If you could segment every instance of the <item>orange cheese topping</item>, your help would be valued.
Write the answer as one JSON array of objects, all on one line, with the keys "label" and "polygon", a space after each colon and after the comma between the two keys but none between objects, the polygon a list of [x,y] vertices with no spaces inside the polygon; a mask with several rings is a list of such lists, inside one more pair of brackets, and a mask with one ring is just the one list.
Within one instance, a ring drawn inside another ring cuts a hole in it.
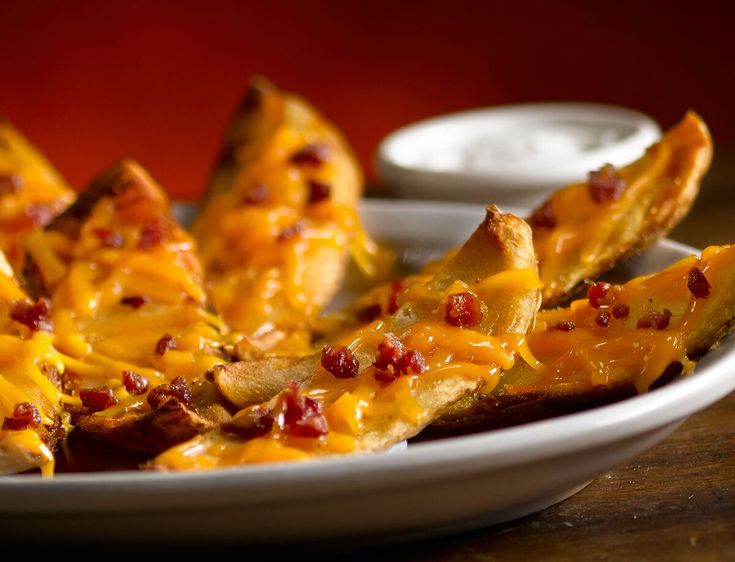
[{"label": "orange cheese topping", "polygon": [[[165,210],[140,202],[131,208],[108,196],[97,201],[75,237],[55,230],[36,231],[27,244],[28,251],[50,291],[56,346],[63,355],[67,369],[82,388],[108,386],[113,389],[119,404],[99,414],[114,415],[146,406],[144,397],[131,395],[121,386],[122,371],[132,371],[146,378],[149,389],[180,376],[192,381],[222,361],[222,345],[226,328],[218,318],[207,311],[194,243]],[[174,348],[156,354],[157,343],[166,333],[174,338]],[[133,304],[126,304],[125,298],[133,297]],[[144,232],[146,228],[155,230],[152,234]]]},{"label": "orange cheese topping", "polygon": [[50,164],[25,138],[8,123],[0,119],[0,248],[7,256],[11,263],[18,271],[22,265],[23,252],[22,242],[26,235],[35,227],[44,225],[66,208],[74,200],[74,193],[59,174]]},{"label": "orange cheese topping", "polygon": [[[613,386],[619,383],[633,381],[640,393],[646,391],[672,363],[680,363],[685,373],[691,371],[693,364],[686,355],[699,343],[697,339],[708,329],[708,315],[712,314],[711,306],[718,301],[717,291],[732,291],[732,286],[717,284],[718,279],[727,279],[725,273],[735,254],[734,247],[705,249],[701,258],[691,257],[680,261],[662,272],[637,278],[623,285],[611,287],[600,301],[600,307],[595,309],[587,299],[573,302],[569,308],[540,312],[535,332],[529,336],[528,343],[533,354],[544,366],[533,372],[522,369],[506,374],[503,387],[506,392],[544,391],[549,393],[570,390],[584,390],[596,386]],[[698,268],[712,283],[712,295],[705,298],[695,298],[688,286],[688,276],[691,268]],[[655,327],[638,327],[644,318],[666,310],[671,313],[670,319]],[[560,322],[573,322],[573,329],[566,331],[559,328]]]}]

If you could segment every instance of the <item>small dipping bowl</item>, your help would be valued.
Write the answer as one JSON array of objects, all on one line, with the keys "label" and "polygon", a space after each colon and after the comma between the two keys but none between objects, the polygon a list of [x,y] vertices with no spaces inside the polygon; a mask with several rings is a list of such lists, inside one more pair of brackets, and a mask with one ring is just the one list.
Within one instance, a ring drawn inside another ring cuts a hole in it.
[{"label": "small dipping bowl", "polygon": [[402,128],[385,137],[378,149],[377,168],[380,179],[401,198],[463,201],[532,207],[538,205],[552,192],[568,184],[585,181],[588,173],[607,163],[622,167],[642,156],[646,148],[661,137],[660,127],[649,117],[634,110],[608,105],[560,102],[512,105],[455,113],[426,120]]}]

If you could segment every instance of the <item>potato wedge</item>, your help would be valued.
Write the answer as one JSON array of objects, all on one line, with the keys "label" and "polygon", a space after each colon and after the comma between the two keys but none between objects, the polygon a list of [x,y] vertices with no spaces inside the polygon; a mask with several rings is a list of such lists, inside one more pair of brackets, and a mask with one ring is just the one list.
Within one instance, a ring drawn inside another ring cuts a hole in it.
[{"label": "potato wedge", "polygon": [[[125,425],[121,422],[87,421],[84,416],[111,418],[145,414],[151,410],[148,399],[155,388],[178,379],[185,385],[199,379],[215,365],[225,361],[224,349],[226,329],[222,321],[209,311],[194,242],[175,220],[163,191],[138,163],[126,160],[112,167],[96,178],[71,207],[43,230],[34,231],[26,240],[28,255],[26,274],[29,286],[51,300],[56,346],[64,355],[66,389],[76,401],[73,405],[78,425],[101,439],[118,440]],[[134,433],[119,444],[128,445],[134,438]]]},{"label": "potato wedge", "polygon": [[588,299],[575,301],[567,308],[540,312],[536,330],[528,339],[530,351],[541,364],[534,366],[520,362],[504,374],[499,384],[490,395],[483,397],[478,393],[455,404],[436,425],[440,432],[486,429],[533,420],[587,408],[653,389],[694,368],[694,361],[735,327],[735,246],[705,248],[700,258],[689,257],[656,274],[636,278],[623,285],[593,284]]},{"label": "potato wedge", "polygon": [[[399,308],[394,314],[346,337],[341,346],[326,346],[321,355],[310,358],[312,369],[304,370],[300,361],[282,361],[281,370],[303,377],[300,385],[295,381],[265,404],[241,410],[229,424],[166,451],[154,459],[151,466],[158,469],[192,469],[260,462],[307,459],[313,456],[382,450],[417,433],[450,405],[469,391],[496,385],[503,370],[511,367],[541,301],[529,226],[521,220],[490,207],[484,221],[457,254],[429,282],[411,285],[398,297]],[[255,361],[263,368],[279,367],[268,360]],[[501,301],[494,298],[500,291],[507,297]]]},{"label": "potato wedge", "polygon": [[22,242],[26,235],[35,227],[44,226],[67,207],[74,199],[74,193],[61,176],[36,148],[6,120],[0,116],[0,250],[4,252],[8,260],[16,271],[22,271],[23,250]]},{"label": "potato wedge", "polygon": [[69,416],[62,409],[62,395],[59,378],[64,368],[60,356],[53,347],[53,338],[46,302],[32,303],[20,288],[4,255],[0,251],[0,419],[2,423],[0,434],[0,475],[41,468],[44,475],[53,474],[54,460],[53,451],[58,440],[64,436],[69,428]]},{"label": "potato wedge", "polygon": [[214,305],[229,325],[244,335],[242,350],[247,355],[266,352],[294,354],[305,353],[311,350],[309,324],[336,292],[342,281],[350,252],[361,267],[371,274],[376,274],[377,248],[362,230],[355,206],[362,192],[362,176],[358,165],[347,143],[333,125],[305,101],[294,94],[283,92],[262,78],[253,81],[229,129],[200,213],[192,228],[207,275],[209,291]]},{"label": "potato wedge", "polygon": [[647,247],[656,240],[664,236],[686,215],[698,193],[700,181],[708,169],[712,155],[712,141],[705,123],[694,112],[689,112],[638,160],[618,170],[608,165],[591,174],[588,181],[570,186],[557,192],[528,218],[534,233],[534,244],[539,262],[539,273],[543,284],[543,308],[551,308],[570,298],[585,280],[593,279]]}]

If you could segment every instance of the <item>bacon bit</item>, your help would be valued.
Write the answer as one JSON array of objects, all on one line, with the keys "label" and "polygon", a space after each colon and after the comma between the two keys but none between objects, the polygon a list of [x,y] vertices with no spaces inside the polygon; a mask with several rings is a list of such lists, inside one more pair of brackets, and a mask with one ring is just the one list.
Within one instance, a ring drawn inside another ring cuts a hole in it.
[{"label": "bacon bit", "polygon": [[612,308],[612,312],[613,316],[617,319],[627,318],[630,313],[630,306],[623,304],[617,304]]},{"label": "bacon bit", "polygon": [[555,325],[553,325],[548,327],[549,330],[556,330],[566,332],[570,332],[576,328],[576,324],[572,321],[561,321]]},{"label": "bacon bit", "polygon": [[400,373],[407,374],[411,373],[420,374],[428,369],[423,355],[417,350],[409,349],[399,362],[398,369]]},{"label": "bacon bit", "polygon": [[328,423],[322,412],[322,405],[315,400],[299,393],[298,384],[293,380],[281,396],[281,412],[278,418],[278,422],[280,429],[289,434],[297,437],[316,438],[326,435],[328,431]]},{"label": "bacon bit", "polygon": [[299,221],[285,228],[278,234],[277,239],[280,243],[281,242],[287,241],[297,236],[304,230],[303,222]]},{"label": "bacon bit", "polygon": [[34,225],[39,226],[43,226],[49,223],[53,218],[54,214],[51,208],[48,204],[38,203],[36,204],[32,204],[26,207],[25,213],[31,220]]},{"label": "bacon bit", "polygon": [[651,310],[643,314],[637,321],[636,328],[663,330],[669,326],[670,320],[673,315],[671,311],[667,308],[665,308],[661,311]]},{"label": "bacon bit", "polygon": [[266,201],[269,197],[269,191],[268,187],[264,184],[258,184],[253,187],[243,199],[243,204],[248,205],[257,205],[262,203]]},{"label": "bacon bit", "polygon": [[397,368],[401,360],[405,353],[405,349],[402,343],[396,336],[388,332],[378,346],[377,351],[377,355],[372,365],[380,369],[386,369],[392,366]]},{"label": "bacon bit", "polygon": [[119,301],[123,305],[129,306],[137,310],[145,304],[149,302],[149,297],[142,295],[134,295],[132,296],[124,297]]},{"label": "bacon bit", "polygon": [[600,309],[595,319],[596,324],[602,327],[607,327],[610,321],[611,315],[610,311],[607,309]]},{"label": "bacon bit", "polygon": [[146,392],[149,384],[148,380],[141,375],[133,371],[127,370],[122,371],[122,384],[126,391],[133,395],[140,395]]},{"label": "bacon bit", "polygon": [[314,204],[329,198],[331,193],[331,188],[329,184],[314,180],[308,180],[309,194],[308,204]]},{"label": "bacon bit", "polygon": [[160,244],[163,240],[163,228],[160,220],[154,219],[146,222],[141,231],[138,246],[141,249],[150,249]]},{"label": "bacon bit", "polygon": [[398,279],[393,281],[391,285],[391,292],[390,292],[387,304],[387,311],[390,315],[394,313],[399,309],[397,299],[399,295],[407,285],[406,281],[402,279]]},{"label": "bacon bit", "polygon": [[479,301],[472,293],[466,292],[449,295],[446,306],[446,311],[444,321],[451,325],[465,328],[476,325],[481,321],[483,316]]},{"label": "bacon bit", "polygon": [[0,174],[0,194],[12,194],[20,192],[23,186],[23,180],[22,176],[15,174],[10,175]]},{"label": "bacon bit", "polygon": [[588,188],[590,196],[595,203],[602,203],[617,200],[622,196],[626,186],[625,180],[619,176],[618,172],[614,166],[610,164],[606,164],[597,171],[593,171],[589,173]]},{"label": "bacon bit", "polygon": [[376,357],[373,363],[375,369],[374,378],[380,382],[386,384],[391,382],[400,375],[406,375],[411,373],[418,374],[428,370],[423,356],[418,350],[406,350],[401,342],[395,335],[388,333],[381,342],[378,347]]},{"label": "bacon bit", "polygon": [[105,386],[106,387],[98,387],[87,389],[82,389],[79,393],[83,406],[91,412],[96,412],[101,411],[118,404],[118,400],[111,389]]},{"label": "bacon bit", "polygon": [[589,303],[592,308],[599,308],[601,305],[600,301],[606,296],[611,287],[610,283],[600,282],[594,282],[596,283],[591,283],[588,287],[587,295]]},{"label": "bacon bit", "polygon": [[40,331],[51,332],[53,328],[52,322],[48,316],[50,309],[50,300],[41,297],[36,303],[30,303],[26,301],[14,301],[11,306],[10,317],[15,321],[25,326],[32,331]]},{"label": "bacon bit", "polygon": [[157,409],[167,398],[173,398],[186,405],[190,404],[192,397],[191,389],[186,381],[183,377],[177,377],[169,383],[156,386],[148,393],[147,400],[152,409]]},{"label": "bacon bit", "polygon": [[221,425],[221,429],[227,433],[232,434],[244,439],[250,439],[264,435],[271,431],[274,423],[274,418],[271,410],[264,406],[255,406],[239,414],[230,422],[225,423]]},{"label": "bacon bit", "polygon": [[168,350],[176,349],[177,345],[176,339],[172,335],[168,334],[164,334],[158,341],[155,347],[155,353],[161,356],[165,354]]},{"label": "bacon bit", "polygon": [[557,220],[554,214],[552,203],[551,201],[546,201],[541,207],[536,210],[530,218],[529,221],[532,226],[539,228],[546,228],[551,229],[557,226]]},{"label": "bacon bit", "polygon": [[27,402],[15,404],[12,417],[5,417],[2,426],[2,430],[23,430],[37,427],[41,422],[41,416],[39,410],[34,404]]},{"label": "bacon bit", "polygon": [[705,298],[709,296],[711,288],[710,284],[700,269],[696,267],[693,267],[688,274],[687,286],[692,295],[696,298]]},{"label": "bacon bit", "polygon": [[338,345],[333,346],[327,345],[322,348],[321,363],[322,367],[333,376],[341,379],[354,378],[358,375],[359,363],[352,353],[347,347]]},{"label": "bacon bit", "polygon": [[106,228],[94,228],[92,231],[95,236],[99,239],[102,246],[110,248],[120,248],[124,246],[124,237],[120,233],[116,233]]},{"label": "bacon bit", "polygon": [[368,305],[360,309],[356,313],[356,317],[359,322],[369,323],[375,320],[380,317],[382,313],[382,309],[381,305],[376,303],[377,304]]},{"label": "bacon bit", "polygon": [[290,163],[305,166],[311,166],[318,167],[328,160],[331,151],[328,145],[322,144],[308,144],[298,151],[292,154],[289,160]]}]

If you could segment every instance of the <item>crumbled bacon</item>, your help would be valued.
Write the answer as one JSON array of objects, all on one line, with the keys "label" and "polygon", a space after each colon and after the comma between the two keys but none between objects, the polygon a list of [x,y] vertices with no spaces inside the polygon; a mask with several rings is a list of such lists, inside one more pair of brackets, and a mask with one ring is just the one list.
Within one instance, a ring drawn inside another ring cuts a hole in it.
[{"label": "crumbled bacon", "polygon": [[104,410],[117,404],[118,400],[111,389],[108,387],[97,387],[93,388],[80,390],[79,394],[83,405],[86,408],[91,412],[96,412]]},{"label": "crumbled bacon", "polygon": [[114,232],[109,229],[100,227],[92,230],[93,234],[100,240],[100,244],[104,247],[113,248],[120,248],[124,246],[124,237],[119,233]]},{"label": "crumbled bacon", "polygon": [[618,200],[622,195],[626,187],[626,183],[624,179],[620,177],[615,167],[610,164],[605,164],[600,170],[589,173],[588,185],[588,189],[591,199],[597,203],[605,203],[611,201]]},{"label": "crumbled bacon", "polygon": [[374,371],[374,378],[380,382],[386,384],[392,381],[400,375],[415,374],[420,374],[428,369],[423,356],[419,351],[411,349],[407,350],[397,337],[392,334],[388,333],[378,346],[376,357],[373,363]]},{"label": "crumbled bacon", "polygon": [[168,350],[176,349],[177,345],[176,339],[172,335],[168,334],[164,334],[157,342],[155,348],[155,353],[161,356],[165,354]]},{"label": "crumbled bacon", "polygon": [[576,328],[576,324],[572,321],[561,321],[556,324],[548,327],[548,329],[552,330],[556,330],[566,332],[570,332]]},{"label": "crumbled bacon", "polygon": [[5,417],[2,426],[2,430],[23,430],[37,427],[41,422],[41,416],[39,410],[34,404],[27,402],[19,403],[14,406],[13,415],[10,417]]},{"label": "crumbled bacon", "polygon": [[596,324],[602,327],[607,327],[610,321],[611,315],[610,311],[607,309],[600,309],[597,314],[595,320]]},{"label": "crumbled bacon", "polygon": [[255,406],[240,413],[230,422],[222,424],[221,428],[224,432],[235,435],[244,439],[250,439],[264,435],[271,431],[274,423],[274,419],[272,411],[264,406]]},{"label": "crumbled bacon", "polygon": [[40,203],[36,203],[27,206],[25,209],[25,214],[30,218],[32,223],[37,226],[43,226],[47,224],[52,220],[54,213],[52,209],[48,204]]},{"label": "crumbled bacon", "polygon": [[587,295],[589,303],[592,308],[599,308],[601,305],[601,301],[608,293],[611,287],[610,283],[600,282],[590,283],[588,287]]},{"label": "crumbled bacon", "polygon": [[623,304],[617,304],[612,307],[612,314],[616,319],[620,319],[628,317],[630,313],[630,306]]},{"label": "crumbled bacon", "polygon": [[541,207],[537,209],[529,219],[529,223],[534,227],[552,229],[558,224],[553,209],[552,201],[546,201]]},{"label": "crumbled bacon", "polygon": [[427,366],[423,356],[418,350],[408,349],[398,363],[398,372],[405,374],[413,373],[415,374],[419,374],[427,370]]},{"label": "crumbled bacon", "polygon": [[388,298],[387,305],[387,312],[391,314],[395,313],[399,307],[397,301],[399,295],[407,285],[406,281],[402,279],[398,279],[393,281],[391,285],[391,291]]},{"label": "crumbled bacon", "polygon": [[321,363],[322,367],[333,376],[340,379],[353,378],[358,375],[359,367],[359,363],[352,352],[347,347],[338,345],[327,345],[322,348]]},{"label": "crumbled bacon", "polygon": [[134,295],[130,296],[124,297],[119,302],[123,305],[129,306],[132,308],[137,310],[149,301],[148,297],[144,295]]},{"label": "crumbled bacon", "polygon": [[264,202],[268,199],[269,195],[269,191],[268,187],[264,184],[256,184],[248,193],[243,199],[243,203],[247,205],[256,205],[260,204]]},{"label": "crumbled bacon", "polygon": [[23,180],[22,176],[15,174],[8,175],[0,174],[0,194],[7,194],[18,193],[22,188],[23,184]]},{"label": "crumbled bacon", "polygon": [[385,369],[391,366],[398,367],[399,363],[405,352],[405,349],[402,343],[395,335],[388,333],[379,344],[377,350],[377,354],[373,364],[376,368]]},{"label": "crumbled bacon", "polygon": [[146,392],[149,383],[147,379],[134,371],[126,370],[122,372],[122,384],[126,391],[133,395],[140,395]]},{"label": "crumbled bacon", "polygon": [[638,320],[636,326],[637,328],[662,330],[668,327],[670,320],[673,315],[671,311],[665,307],[662,311],[650,310],[644,313]]},{"label": "crumbled bacon", "polygon": [[30,331],[42,331],[51,332],[53,328],[51,320],[49,317],[50,305],[50,300],[41,297],[36,303],[31,303],[23,300],[13,301],[10,311],[10,317],[15,321],[26,326]]},{"label": "crumbled bacon", "polygon": [[160,244],[163,240],[164,235],[161,221],[156,219],[146,221],[141,230],[138,246],[141,249],[150,249]]},{"label": "crumbled bacon", "polygon": [[695,298],[699,299],[709,297],[711,286],[702,271],[698,267],[694,267],[689,270],[687,282],[688,289]]},{"label": "crumbled bacon", "polygon": [[330,149],[328,145],[322,144],[308,144],[298,151],[292,154],[289,160],[291,163],[304,166],[312,166],[316,167],[321,165],[328,160],[330,153]]},{"label": "crumbled bacon", "polygon": [[148,393],[147,400],[152,409],[156,409],[168,398],[174,398],[186,405],[190,404],[192,399],[192,392],[190,387],[183,377],[177,377],[169,383],[156,386]]},{"label": "crumbled bacon", "polygon": [[448,295],[447,300],[444,321],[450,325],[464,328],[477,325],[482,319],[483,314],[481,308],[480,303],[476,296],[469,292]]},{"label": "crumbled bacon", "polygon": [[308,180],[309,193],[308,204],[314,204],[329,198],[331,193],[331,189],[330,185],[316,180]]},{"label": "crumbled bacon", "polygon": [[278,418],[278,423],[281,430],[296,437],[316,438],[326,435],[328,431],[327,421],[322,412],[322,407],[320,403],[310,397],[302,395],[298,389],[298,384],[292,381],[281,396],[281,412]]},{"label": "crumbled bacon", "polygon": [[303,222],[299,221],[285,228],[277,235],[277,240],[281,242],[290,240],[299,235],[303,231],[304,227]]},{"label": "crumbled bacon", "polygon": [[356,316],[357,320],[364,323],[368,323],[373,321],[380,317],[382,313],[382,309],[381,305],[376,303],[377,304],[368,305],[360,309],[356,312]]}]

